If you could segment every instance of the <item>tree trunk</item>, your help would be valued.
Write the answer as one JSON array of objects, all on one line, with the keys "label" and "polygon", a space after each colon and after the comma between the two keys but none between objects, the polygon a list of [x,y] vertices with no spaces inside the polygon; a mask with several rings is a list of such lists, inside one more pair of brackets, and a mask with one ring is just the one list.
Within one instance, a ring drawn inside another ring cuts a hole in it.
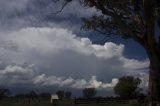
[{"label": "tree trunk", "polygon": [[155,37],[155,24],[156,20],[155,16],[156,0],[143,0],[144,4],[144,13],[146,24],[146,31],[144,41],[144,46],[146,50],[149,57],[150,63],[149,81],[148,92],[148,105],[151,106],[160,106],[160,40],[158,43]]},{"label": "tree trunk", "polygon": [[149,106],[160,106],[160,56],[159,52],[160,50],[159,45],[157,48],[156,46],[153,48],[149,48],[147,52],[148,52],[149,57],[150,61],[150,66],[149,79],[149,83],[148,94],[148,98]]}]

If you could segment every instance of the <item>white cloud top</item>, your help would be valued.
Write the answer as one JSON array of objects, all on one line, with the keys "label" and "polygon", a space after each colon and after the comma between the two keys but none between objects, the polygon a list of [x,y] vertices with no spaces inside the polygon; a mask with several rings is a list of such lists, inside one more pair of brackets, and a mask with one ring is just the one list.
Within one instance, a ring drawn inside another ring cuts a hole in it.
[{"label": "white cloud top", "polygon": [[[93,87],[101,89],[107,89],[113,88],[118,81],[118,77],[125,75],[132,75],[141,76],[147,68],[149,64],[148,60],[138,61],[140,60],[126,58],[123,54],[125,47],[122,43],[118,45],[112,42],[107,42],[103,45],[94,44],[87,38],[77,38],[76,35],[66,29],[58,28],[49,28],[47,27],[39,28],[29,27],[31,28],[26,28],[1,35],[4,41],[3,46],[0,47],[1,62],[0,65],[1,66],[0,73],[0,79],[9,82],[8,84],[14,84],[18,83],[25,84],[29,84],[39,86],[59,86],[63,87],[67,86],[73,88],[78,88],[76,89],[87,87]],[[26,64],[35,64],[29,66]],[[11,42],[12,44],[7,43],[5,42]],[[98,81],[97,78],[101,78]],[[109,81],[111,83],[105,83]],[[146,82],[147,80],[142,79]],[[14,47],[11,45],[14,44]]]}]

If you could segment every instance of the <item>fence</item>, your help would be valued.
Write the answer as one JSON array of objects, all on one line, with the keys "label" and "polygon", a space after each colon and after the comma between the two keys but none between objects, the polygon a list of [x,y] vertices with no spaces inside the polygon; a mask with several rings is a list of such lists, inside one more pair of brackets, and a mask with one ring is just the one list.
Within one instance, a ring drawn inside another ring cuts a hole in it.
[{"label": "fence", "polygon": [[128,104],[129,103],[129,99],[115,98],[98,98],[84,99],[80,99],[82,98],[76,99],[75,97],[75,105],[79,105],[90,104]]}]

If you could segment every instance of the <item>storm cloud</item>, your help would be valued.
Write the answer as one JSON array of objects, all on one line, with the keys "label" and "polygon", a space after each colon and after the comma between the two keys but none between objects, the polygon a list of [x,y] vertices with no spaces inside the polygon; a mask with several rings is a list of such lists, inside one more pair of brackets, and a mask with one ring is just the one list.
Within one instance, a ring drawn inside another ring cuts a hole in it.
[{"label": "storm cloud", "polygon": [[[21,88],[26,87],[39,87],[54,86],[63,88],[80,89],[87,87],[94,87],[101,90],[112,90],[112,89],[118,81],[118,78],[125,75],[133,75],[141,78],[142,82],[141,87],[147,87],[148,83],[148,69],[149,63],[148,59],[136,59],[125,55],[124,53],[126,50],[126,45],[121,43],[117,44],[113,42],[94,43],[98,39],[97,33],[85,33],[80,30],[81,24],[81,17],[89,17],[97,11],[93,8],[85,8],[80,5],[76,0],[66,6],[62,13],[58,14],[52,14],[62,7],[63,2],[56,4],[51,0],[1,0],[0,3],[0,71],[0,85],[5,85],[11,87],[17,87]],[[92,36],[92,40],[87,37]]]},{"label": "storm cloud", "polygon": [[[21,84],[26,83],[42,85],[57,85],[65,87],[65,85],[75,88],[82,88],[86,87],[91,86],[104,89],[109,88],[114,86],[106,83],[114,83],[118,77],[125,75],[134,75],[138,76],[145,71],[149,64],[148,60],[141,61],[133,59],[126,58],[123,54],[125,47],[122,43],[118,45],[114,43],[110,42],[106,42],[105,45],[92,44],[92,42],[87,38],[80,38],[78,37],[70,31],[66,29],[58,28],[50,28],[46,27],[42,28],[37,28],[31,27],[8,33],[8,36],[3,36],[3,40],[5,37],[5,41],[9,41],[15,44],[17,50],[9,49],[5,46],[1,47],[1,51],[0,52],[1,56],[1,60],[7,64],[5,68],[1,70],[0,74],[2,77],[6,76],[5,79],[6,81],[10,80],[11,84],[17,82],[15,83],[21,82]],[[25,66],[28,64],[32,64],[33,65]],[[91,77],[95,75],[97,77]],[[102,80],[102,82],[97,80]]]}]

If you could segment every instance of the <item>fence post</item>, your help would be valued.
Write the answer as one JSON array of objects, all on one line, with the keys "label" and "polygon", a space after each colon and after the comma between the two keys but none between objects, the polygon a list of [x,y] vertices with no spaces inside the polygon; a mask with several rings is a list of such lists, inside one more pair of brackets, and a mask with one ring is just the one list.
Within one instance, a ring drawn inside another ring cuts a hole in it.
[{"label": "fence post", "polygon": [[74,101],[75,106],[76,106],[76,98],[75,96]]},{"label": "fence post", "polygon": [[99,98],[97,98],[97,104],[99,104]]}]

